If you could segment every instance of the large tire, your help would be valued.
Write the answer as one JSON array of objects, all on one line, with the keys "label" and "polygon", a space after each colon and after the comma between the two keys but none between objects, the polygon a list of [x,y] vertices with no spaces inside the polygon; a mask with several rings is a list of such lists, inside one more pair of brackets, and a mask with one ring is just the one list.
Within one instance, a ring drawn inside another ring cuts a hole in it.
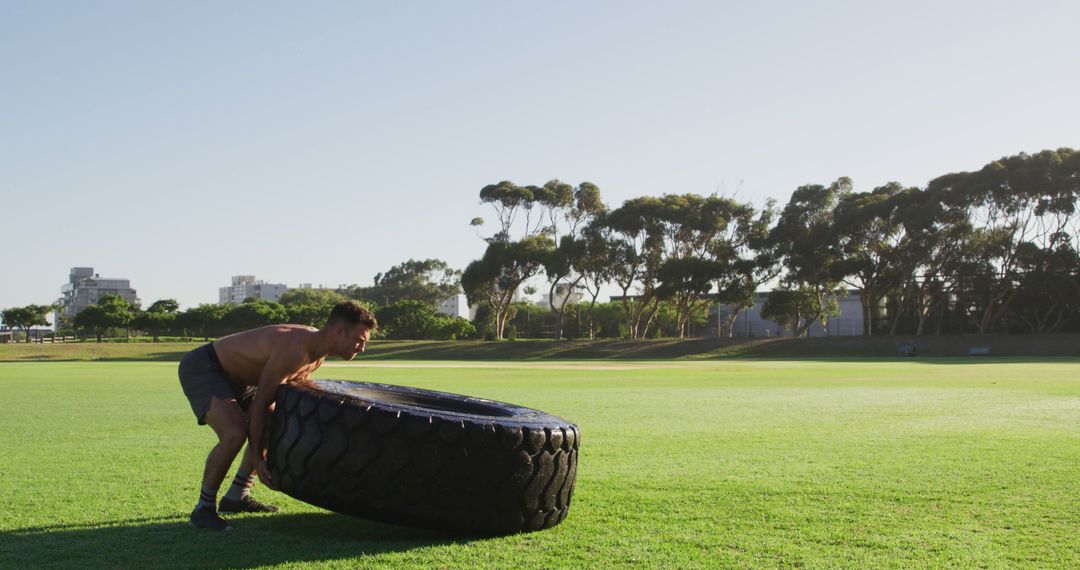
[{"label": "large tire", "polygon": [[576,425],[549,414],[520,406],[440,392],[382,384],[325,380],[279,387],[268,441],[268,465],[274,484],[291,497],[337,512],[386,522],[472,534],[504,534],[548,528],[560,523],[567,515],[574,490],[580,433]]}]

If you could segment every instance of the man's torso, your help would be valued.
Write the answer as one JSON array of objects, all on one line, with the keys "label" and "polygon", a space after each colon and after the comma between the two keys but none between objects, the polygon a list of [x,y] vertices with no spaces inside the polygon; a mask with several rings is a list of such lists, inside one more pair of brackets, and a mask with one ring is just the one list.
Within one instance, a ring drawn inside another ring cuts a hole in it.
[{"label": "man's torso", "polygon": [[271,325],[224,337],[212,343],[225,372],[232,381],[246,385],[257,386],[264,368],[271,357],[280,352],[291,352],[300,358],[296,359],[306,363],[289,376],[285,381],[295,381],[306,380],[310,374],[322,364],[322,359],[312,361],[306,353],[305,342],[318,331],[314,328],[300,325]]}]

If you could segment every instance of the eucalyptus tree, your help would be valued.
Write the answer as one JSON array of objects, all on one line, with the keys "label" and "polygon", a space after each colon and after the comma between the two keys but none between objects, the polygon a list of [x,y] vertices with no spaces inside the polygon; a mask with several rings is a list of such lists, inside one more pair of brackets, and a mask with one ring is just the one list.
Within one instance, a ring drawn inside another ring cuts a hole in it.
[{"label": "eucalyptus tree", "polygon": [[540,271],[555,245],[547,235],[534,235],[514,242],[498,240],[490,242],[482,258],[469,264],[462,274],[461,282],[470,304],[485,303],[493,316],[495,339],[504,339],[505,325],[511,313],[514,294],[525,281]]},{"label": "eucalyptus tree", "polygon": [[595,307],[603,285],[615,280],[616,267],[620,262],[617,242],[611,237],[611,230],[606,225],[602,213],[583,229],[582,236],[584,251],[577,264],[582,277],[582,287],[588,295],[589,299],[586,321],[586,333],[589,339],[595,338]]},{"label": "eucalyptus tree", "polygon": [[726,319],[722,319],[718,310],[718,336],[734,336],[733,326],[739,312],[754,307],[757,299],[757,291],[778,276],[780,269],[774,241],[769,237],[776,215],[775,203],[771,198],[759,212],[746,203],[739,210],[735,222],[731,226],[734,231],[714,244],[714,256],[719,262],[719,271],[717,277],[717,301],[728,309]]},{"label": "eucalyptus tree", "polygon": [[[573,260],[563,262],[557,249],[565,235],[574,239],[581,227],[587,224],[595,205],[599,203],[599,191],[589,182],[575,187],[558,180],[551,180],[541,186],[520,186],[508,180],[486,186],[480,190],[480,203],[491,205],[496,214],[499,230],[495,235],[485,238],[487,249],[481,259],[472,262],[462,274],[462,285],[470,303],[485,303],[491,311],[495,325],[495,337],[501,340],[517,289],[547,266],[553,271],[549,276],[553,291],[574,272]],[[569,255],[580,249],[568,244],[560,254]],[[474,218],[469,224],[475,228],[483,227],[482,218]]]},{"label": "eucalyptus tree", "polygon": [[899,295],[906,278],[902,254],[912,246],[900,213],[904,211],[906,204],[919,194],[919,188],[906,188],[895,181],[868,192],[844,194],[839,200],[834,215],[835,230],[839,241],[839,249],[842,259],[836,264],[836,275],[849,285],[859,289],[864,336],[873,334],[874,317],[882,299],[888,294]]},{"label": "eucalyptus tree", "polygon": [[1080,316],[1080,289],[1077,285],[1077,279],[1080,275],[1080,255],[1062,234],[1059,241],[1046,248],[1040,248],[1031,243],[1024,244],[1017,250],[1018,262],[1022,277],[1018,285],[1017,296],[1014,301],[1014,312],[1033,334],[1059,333],[1066,324]]},{"label": "eucalyptus tree", "polygon": [[[654,311],[659,300],[656,296],[657,273],[662,257],[664,241],[657,222],[657,211],[660,207],[659,200],[653,197],[646,196],[627,200],[604,218],[604,224],[611,232],[612,279],[622,292],[621,299],[626,321],[626,331],[629,338],[639,338],[639,328],[643,317],[648,309]],[[639,295],[630,296],[636,283]]]},{"label": "eucalyptus tree", "polygon": [[554,179],[533,193],[546,206],[549,224],[547,233],[557,242],[557,247],[553,249],[544,265],[549,284],[548,303],[556,319],[556,338],[562,338],[566,310],[570,300],[587,276],[590,239],[585,236],[586,231],[607,209],[601,198],[599,189],[595,184],[584,182],[575,188]]},{"label": "eucalyptus tree", "polygon": [[966,216],[974,228],[962,269],[978,272],[955,274],[964,296],[971,301],[964,308],[971,322],[980,333],[987,332],[1007,315],[1012,301],[1018,293],[1022,272],[1020,252],[1029,244],[1044,250],[1064,242],[1076,245],[1075,216],[1080,190],[1080,152],[1065,148],[1030,155],[1023,153],[991,162],[978,171],[952,173],[936,178],[928,184],[927,192],[947,208]]},{"label": "eucalyptus tree", "polygon": [[800,337],[804,336],[812,323],[819,320],[827,328],[827,319],[839,315],[839,308],[835,295],[823,295],[807,286],[803,285],[793,288],[782,288],[771,291],[762,307],[761,317],[775,321],[782,327],[790,329],[794,337]]},{"label": "eucalyptus tree", "polygon": [[851,191],[851,180],[843,176],[827,186],[821,185],[807,185],[797,188],[781,212],[778,222],[771,232],[771,238],[785,270],[781,283],[785,289],[808,292],[816,297],[816,302],[808,306],[822,312],[806,321],[823,320],[839,290],[844,271],[843,263],[844,257],[835,223],[834,213],[839,204]]},{"label": "eucalyptus tree", "polygon": [[712,195],[704,197],[693,194],[664,196],[661,223],[668,241],[667,256],[659,271],[661,285],[658,290],[661,297],[673,303],[677,317],[677,328],[680,338],[685,336],[690,316],[718,297],[711,293],[714,283],[721,287],[723,283],[733,281],[731,274],[737,266],[738,250],[744,246],[747,238],[745,233],[752,224],[754,209],[748,204],[740,203],[731,198]]}]

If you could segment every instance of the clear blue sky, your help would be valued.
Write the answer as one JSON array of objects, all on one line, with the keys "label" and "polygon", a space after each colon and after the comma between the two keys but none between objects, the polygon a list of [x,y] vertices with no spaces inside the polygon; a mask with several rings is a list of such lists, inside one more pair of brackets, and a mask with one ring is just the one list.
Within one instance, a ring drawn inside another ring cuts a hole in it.
[{"label": "clear blue sky", "polygon": [[735,192],[745,199],[787,198],[796,186],[851,176],[860,191],[894,180],[917,186],[944,172],[974,169],[1002,155],[1080,144],[1078,2],[827,2],[497,2],[96,2],[0,1],[0,307],[53,302],[71,266],[93,265],[103,276],[129,277],[145,304],[172,296],[185,307],[215,299],[232,274],[253,274],[276,283],[369,284],[374,274],[408,258],[439,257],[460,268],[482,253],[483,245],[467,223],[475,216],[489,216],[476,197],[481,186],[504,179],[536,185],[552,178],[596,182],[611,205],[642,194]]}]

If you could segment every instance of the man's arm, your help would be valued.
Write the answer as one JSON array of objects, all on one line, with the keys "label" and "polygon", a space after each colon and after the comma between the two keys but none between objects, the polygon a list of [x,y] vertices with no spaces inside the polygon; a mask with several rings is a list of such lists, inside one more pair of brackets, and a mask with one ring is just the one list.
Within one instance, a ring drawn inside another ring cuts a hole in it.
[{"label": "man's arm", "polygon": [[265,434],[270,407],[275,400],[277,388],[296,372],[300,365],[300,357],[289,357],[274,355],[264,366],[250,410],[249,423],[249,451],[254,454],[256,471],[261,481],[269,487],[273,488],[266,462],[266,441]]}]

